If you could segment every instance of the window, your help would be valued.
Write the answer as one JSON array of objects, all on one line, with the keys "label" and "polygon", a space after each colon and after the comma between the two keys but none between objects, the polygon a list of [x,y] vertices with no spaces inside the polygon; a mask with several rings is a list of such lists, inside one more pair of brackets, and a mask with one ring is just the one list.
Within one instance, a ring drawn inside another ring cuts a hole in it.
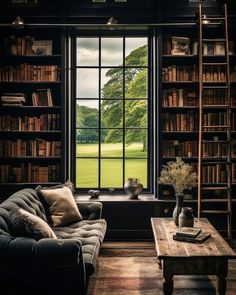
[{"label": "window", "polygon": [[96,188],[114,190],[121,190],[129,177],[139,178],[145,189],[149,189],[149,161],[150,157],[148,136],[149,116],[149,106],[150,100],[149,93],[149,49],[147,37],[131,37],[125,36],[105,37],[83,37],[77,36],[75,41],[76,45],[75,97],[74,103],[75,111],[75,138],[74,153],[75,157],[74,170],[75,185],[77,189]]}]

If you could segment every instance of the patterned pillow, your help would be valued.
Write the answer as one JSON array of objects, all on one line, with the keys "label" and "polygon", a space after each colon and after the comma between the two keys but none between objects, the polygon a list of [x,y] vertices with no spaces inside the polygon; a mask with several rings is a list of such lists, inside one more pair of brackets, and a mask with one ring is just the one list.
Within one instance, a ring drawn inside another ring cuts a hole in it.
[{"label": "patterned pillow", "polygon": [[57,239],[56,235],[54,233],[50,227],[44,220],[37,216],[23,209],[19,209],[17,210],[11,211],[9,217],[9,222],[10,232],[13,236],[17,237],[21,237],[23,236],[32,238],[36,240],[39,240],[43,238],[52,238]]}]

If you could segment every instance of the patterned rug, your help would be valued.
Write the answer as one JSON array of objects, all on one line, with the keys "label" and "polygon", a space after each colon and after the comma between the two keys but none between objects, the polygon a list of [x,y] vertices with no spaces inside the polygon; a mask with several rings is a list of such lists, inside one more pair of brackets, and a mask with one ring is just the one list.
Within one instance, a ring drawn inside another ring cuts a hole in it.
[{"label": "patterned rug", "polygon": [[[131,248],[132,249],[123,249],[119,248],[109,249],[102,249],[99,259],[97,271],[93,276],[90,283],[88,295],[163,295],[162,286],[162,272],[158,268],[154,249],[146,249],[146,251],[151,256],[143,255],[143,250]],[[174,279],[174,290],[173,295],[215,295],[216,280],[215,276],[176,276]],[[236,261],[230,261],[229,266],[229,272],[227,282],[227,295],[236,295]],[[113,249],[114,251],[114,255],[112,256]]]}]

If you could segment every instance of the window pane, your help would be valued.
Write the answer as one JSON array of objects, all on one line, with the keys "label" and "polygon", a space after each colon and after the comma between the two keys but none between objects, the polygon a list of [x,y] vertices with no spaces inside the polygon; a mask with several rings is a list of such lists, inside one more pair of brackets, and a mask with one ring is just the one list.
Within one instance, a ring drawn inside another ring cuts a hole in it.
[{"label": "window pane", "polygon": [[94,188],[98,187],[98,160],[96,159],[76,159],[76,187],[81,188]]},{"label": "window pane", "polygon": [[98,48],[99,44],[99,39],[97,38],[77,38],[77,65],[80,66],[98,66],[99,58],[99,52]]},{"label": "window pane", "polygon": [[118,188],[123,187],[123,176],[122,178],[123,170],[123,161],[119,159],[102,159],[101,162],[101,187],[110,188]]},{"label": "window pane", "polygon": [[146,98],[148,97],[148,93],[147,89],[148,85],[148,80],[147,69],[141,68],[130,68],[125,70],[125,98]]},{"label": "window pane", "polygon": [[127,100],[125,103],[125,127],[147,127],[147,101],[145,100]]},{"label": "window pane", "polygon": [[130,129],[131,130],[126,130],[125,137],[125,157],[147,157],[147,130],[145,129],[134,130]]},{"label": "window pane", "polygon": [[123,155],[123,130],[111,129],[102,129],[101,132],[102,134],[101,139],[102,137],[101,152],[101,156],[104,157],[122,157]]},{"label": "window pane", "polygon": [[85,127],[93,127],[98,128],[98,122],[99,122],[98,118],[99,114],[98,111],[99,105],[97,100],[77,100],[76,105],[76,127],[84,128]]},{"label": "window pane", "polygon": [[77,129],[76,132],[76,156],[85,157],[97,157],[98,155],[98,129]]},{"label": "window pane", "polygon": [[101,97],[103,98],[107,98],[122,99],[123,97],[123,69],[115,68],[108,68],[106,69],[101,69]]},{"label": "window pane", "polygon": [[101,38],[101,65],[104,66],[118,66],[123,64],[123,38]]},{"label": "window pane", "polygon": [[123,127],[123,102],[118,100],[102,100],[101,103],[101,118],[102,126],[105,127],[110,128],[119,127]]},{"label": "window pane", "polygon": [[125,64],[131,66],[147,66],[148,62],[147,63],[148,57],[147,59],[148,54],[147,49],[147,38],[139,38],[135,37],[137,38],[126,38],[125,49]]},{"label": "window pane", "polygon": [[98,93],[99,93],[98,89],[99,89],[98,85],[99,75],[99,70],[97,69],[86,69],[80,68],[78,69],[77,70],[77,83],[76,92],[77,98],[98,98]]},{"label": "window pane", "polygon": [[139,159],[141,160],[135,159],[126,159],[125,162],[125,182],[127,182],[128,178],[138,178],[144,187],[145,188],[147,188],[147,160],[145,159]]}]

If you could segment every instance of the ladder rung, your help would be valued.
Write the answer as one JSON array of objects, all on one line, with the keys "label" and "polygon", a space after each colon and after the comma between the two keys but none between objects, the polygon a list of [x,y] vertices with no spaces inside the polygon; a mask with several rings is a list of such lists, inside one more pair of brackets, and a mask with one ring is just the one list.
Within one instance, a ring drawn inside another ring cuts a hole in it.
[{"label": "ladder rung", "polygon": [[224,144],[229,143],[231,142],[227,140],[223,141],[225,140],[221,140],[218,141],[214,140],[216,141],[212,140],[207,141],[209,140],[203,140],[202,142],[203,144],[208,143],[217,144],[221,143],[219,144],[223,144],[226,143]]},{"label": "ladder rung", "polygon": [[201,210],[201,213],[214,214],[228,214],[231,213],[227,210]]},{"label": "ladder rung", "polygon": [[225,20],[225,18],[223,17],[203,17],[202,20]]},{"label": "ladder rung", "polygon": [[203,85],[203,88],[206,89],[216,89],[214,88],[221,89],[227,89],[230,87],[228,86],[219,86],[221,85],[217,86],[216,85],[214,86],[215,85],[209,86]]},{"label": "ladder rung", "polygon": [[227,108],[231,106],[227,105],[204,105],[201,107],[208,108]]},{"label": "ladder rung", "polygon": [[218,126],[214,125],[210,126],[212,125],[207,126],[205,125],[201,127],[206,128],[228,128],[231,126],[227,125],[216,125]]},{"label": "ladder rung", "polygon": [[203,42],[224,42],[227,40],[224,38],[213,38],[215,39],[212,38],[210,39],[202,39]]},{"label": "ladder rung", "polygon": [[224,191],[230,189],[227,187],[202,187],[202,190],[220,190]]},{"label": "ladder rung", "polygon": [[223,65],[227,65],[227,63],[223,62],[225,63],[218,63],[208,62],[206,63],[201,63],[204,65],[216,65],[214,66],[220,65],[218,66]]}]

